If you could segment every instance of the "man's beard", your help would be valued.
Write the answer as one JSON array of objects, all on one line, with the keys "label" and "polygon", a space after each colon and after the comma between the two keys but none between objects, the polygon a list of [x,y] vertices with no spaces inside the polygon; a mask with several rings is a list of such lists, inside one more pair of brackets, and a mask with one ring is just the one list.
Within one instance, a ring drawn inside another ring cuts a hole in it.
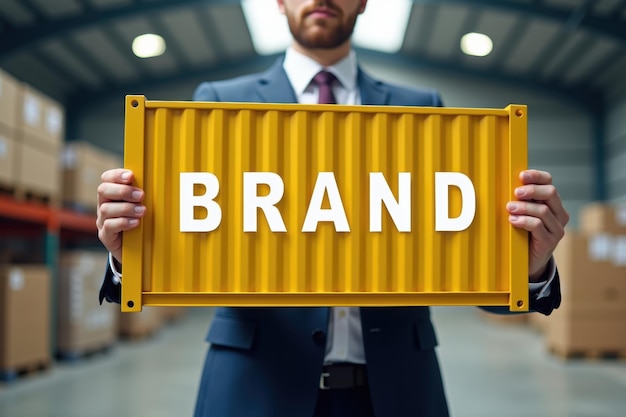
[{"label": "man's beard", "polygon": [[358,10],[348,16],[347,22],[343,20],[339,10],[328,3],[327,6],[339,14],[340,20],[337,26],[325,33],[316,33],[312,34],[307,31],[311,28],[304,23],[307,17],[305,12],[301,18],[299,27],[294,16],[287,14],[289,28],[293,36],[297,43],[309,49],[331,49],[339,46],[345,43],[351,37],[359,13]]}]

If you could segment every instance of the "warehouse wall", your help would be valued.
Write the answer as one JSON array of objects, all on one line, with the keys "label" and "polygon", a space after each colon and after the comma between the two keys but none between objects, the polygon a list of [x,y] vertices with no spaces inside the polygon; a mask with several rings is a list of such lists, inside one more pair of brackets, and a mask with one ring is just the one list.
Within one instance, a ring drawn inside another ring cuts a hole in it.
[{"label": "warehouse wall", "polygon": [[607,158],[607,167],[608,195],[609,199],[615,201],[626,201],[626,91],[621,98],[617,97],[610,104],[606,122],[607,130],[606,128],[607,140],[606,144]]},{"label": "warehouse wall", "polygon": [[[434,87],[440,91],[446,106],[463,107],[491,107],[502,108],[512,103],[529,105],[529,163],[531,167],[550,171],[575,225],[579,207],[593,198],[593,157],[591,117],[579,108],[562,99],[505,85],[491,83],[481,79],[453,76],[430,71],[418,72],[370,61],[363,61],[363,66],[371,73],[377,77],[405,85]],[[123,97],[89,111],[78,123],[79,136],[108,149],[121,152],[123,147]],[[144,92],[149,99],[183,100],[189,99],[199,79],[195,81]],[[223,78],[228,78],[230,74],[224,74]]]}]

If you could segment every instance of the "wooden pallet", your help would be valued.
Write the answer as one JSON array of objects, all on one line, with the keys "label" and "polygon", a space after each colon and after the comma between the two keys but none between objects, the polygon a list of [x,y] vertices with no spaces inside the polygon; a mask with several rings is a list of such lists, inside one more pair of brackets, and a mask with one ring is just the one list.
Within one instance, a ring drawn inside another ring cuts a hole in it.
[{"label": "wooden pallet", "polygon": [[619,349],[611,350],[600,350],[592,349],[588,350],[576,349],[568,349],[552,347],[548,347],[550,353],[563,360],[616,360],[626,360],[626,350]]},{"label": "wooden pallet", "polygon": [[15,382],[18,378],[22,378],[41,373],[48,370],[51,365],[51,360],[42,360],[30,364],[18,367],[14,369],[0,369],[0,382],[11,383]]},{"label": "wooden pallet", "polygon": [[8,186],[0,183],[0,195],[3,195],[11,197],[19,202],[29,202],[41,204],[49,206],[53,208],[60,208],[60,201],[59,197],[40,192],[35,192],[13,186]]}]

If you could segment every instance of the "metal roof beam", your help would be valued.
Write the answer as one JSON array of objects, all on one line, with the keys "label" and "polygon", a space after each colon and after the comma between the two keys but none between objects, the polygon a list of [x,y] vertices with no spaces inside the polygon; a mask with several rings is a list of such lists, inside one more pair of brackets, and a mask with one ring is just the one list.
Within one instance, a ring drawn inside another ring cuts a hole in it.
[{"label": "metal roof beam", "polygon": [[600,91],[591,89],[583,89],[580,85],[566,86],[544,81],[532,76],[517,76],[491,70],[473,69],[459,66],[455,61],[439,61],[427,59],[420,57],[396,54],[392,55],[368,50],[356,49],[360,58],[367,57],[379,61],[407,68],[425,68],[437,71],[443,71],[461,76],[475,76],[493,82],[500,82],[507,85],[513,85],[517,87],[523,87],[543,93],[548,92],[578,105],[584,110],[591,110],[604,101],[604,97]]},{"label": "metal roof beam", "polygon": [[435,4],[458,4],[462,5],[496,9],[516,13],[527,15],[531,17],[540,17],[558,22],[562,24],[570,25],[571,29],[582,28],[606,36],[618,39],[621,43],[626,43],[626,26],[619,16],[615,17],[605,17],[595,16],[589,13],[593,1],[588,0],[582,5],[573,10],[570,8],[566,8],[543,3],[532,2],[528,3],[498,0],[413,0],[414,3]]},{"label": "metal roof beam", "polygon": [[127,82],[108,82],[105,88],[97,91],[80,91],[66,99],[67,114],[76,117],[100,102],[118,97],[122,100],[126,94],[143,94],[160,86],[191,80],[205,80],[218,79],[218,77],[226,77],[230,78],[235,74],[248,74],[253,71],[261,71],[273,63],[280,55],[264,56],[256,55],[230,61],[220,61],[214,64],[180,72],[167,76],[140,81],[134,80]]},{"label": "metal roof beam", "polygon": [[36,22],[39,23],[44,22],[50,20],[46,18],[46,17],[39,7],[36,5],[30,0],[22,0],[20,3],[21,6],[25,8],[28,12],[32,14],[35,19]]},{"label": "metal roof beam", "polygon": [[[107,22],[116,19],[140,14],[145,15],[165,11],[172,8],[205,6],[209,4],[240,4],[240,0],[155,0],[148,2],[135,2],[101,10],[93,8],[88,8],[81,14],[50,20],[45,20],[37,24],[5,29],[0,32],[0,56],[23,48],[43,39],[57,35],[61,32],[75,30],[95,24]],[[458,4],[496,9],[554,20],[563,24],[569,23],[588,30],[611,37],[616,38],[621,42],[626,42],[626,27],[619,17],[600,17],[589,14],[589,7],[587,3],[574,11],[570,9],[538,2],[525,3],[497,0],[413,0],[414,3],[435,4]]]},{"label": "metal roof beam", "polygon": [[83,13],[51,20],[46,20],[33,25],[20,26],[0,31],[0,57],[7,54],[29,46],[39,41],[96,24],[106,23],[120,18],[138,15],[146,16],[176,8],[205,6],[209,4],[216,4],[239,5],[241,0],[155,0],[148,2],[137,2],[104,9],[86,9]]},{"label": "metal roof beam", "polygon": [[[594,109],[597,105],[603,103],[604,97],[600,91],[583,85],[562,86],[533,77],[515,76],[489,70],[462,68],[455,62],[429,60],[419,57],[400,54],[389,54],[356,48],[359,56],[412,68],[425,68],[437,71],[443,71],[462,76],[474,76],[491,81],[497,81],[510,85],[521,86],[544,93],[549,92],[555,95],[576,103],[586,110]],[[271,64],[278,55],[271,56],[256,56],[225,62],[221,62],[182,73],[177,73],[167,77],[161,77],[153,79],[147,79],[142,82],[133,81],[120,83],[114,82],[108,82],[106,88],[100,91],[90,91],[86,98],[92,103],[118,96],[122,97],[130,92],[138,92],[150,90],[162,85],[170,83],[196,79],[210,79],[218,73],[223,74],[230,70],[244,74],[252,70],[258,70]],[[69,98],[66,104],[78,112],[84,111],[89,105],[85,101],[85,95],[80,93]]]}]

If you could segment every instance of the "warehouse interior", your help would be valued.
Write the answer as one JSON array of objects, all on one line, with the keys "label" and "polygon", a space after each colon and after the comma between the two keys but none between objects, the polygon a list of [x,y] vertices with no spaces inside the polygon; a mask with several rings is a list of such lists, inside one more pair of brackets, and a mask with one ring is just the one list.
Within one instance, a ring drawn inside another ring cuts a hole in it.
[{"label": "warehouse interior", "polygon": [[[144,95],[151,100],[190,101],[197,84],[262,71],[280,58],[290,39],[273,0],[1,0],[0,5],[0,416],[149,416],[192,415],[207,344],[205,337],[215,310],[211,307],[146,307],[142,313],[119,313],[119,305],[98,303],[98,294],[108,255],[96,236],[96,192],[102,171],[123,166],[125,95]],[[404,86],[437,89],[446,107],[503,109],[510,104],[528,105],[528,167],[549,171],[570,216],[566,234],[555,253],[563,294],[562,307],[547,318],[535,313],[500,317],[473,307],[438,306],[432,308],[439,343],[438,350],[451,416],[582,416],[622,417],[626,406],[626,122],[626,0],[369,0],[352,42],[361,66],[374,77]],[[368,37],[379,19],[400,30],[394,45],[379,36]],[[463,51],[466,34],[487,35],[486,51]],[[146,57],[132,47],[147,34],[162,42]],[[258,34],[254,17],[266,24]],[[279,29],[266,41],[268,26]]]}]

